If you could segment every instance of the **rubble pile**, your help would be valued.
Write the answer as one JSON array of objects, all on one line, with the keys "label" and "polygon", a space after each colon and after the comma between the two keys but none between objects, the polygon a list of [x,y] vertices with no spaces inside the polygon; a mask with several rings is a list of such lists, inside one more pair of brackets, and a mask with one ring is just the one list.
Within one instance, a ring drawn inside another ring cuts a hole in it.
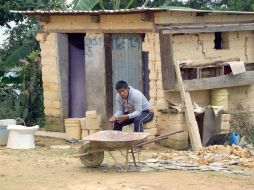
[{"label": "rubble pile", "polygon": [[162,168],[180,170],[192,170],[215,171],[232,171],[233,166],[237,165],[238,166],[246,167],[250,168],[254,168],[254,158],[248,150],[235,145],[231,146],[214,145],[214,146],[205,147],[197,151],[175,151],[163,153],[157,153],[153,155],[151,159],[146,160],[145,165],[149,167],[161,169]]}]

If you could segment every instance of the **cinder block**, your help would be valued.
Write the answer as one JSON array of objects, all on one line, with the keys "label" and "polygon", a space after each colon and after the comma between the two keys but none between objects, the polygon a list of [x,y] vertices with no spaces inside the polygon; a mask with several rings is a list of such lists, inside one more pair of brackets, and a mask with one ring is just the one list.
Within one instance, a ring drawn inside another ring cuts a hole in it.
[{"label": "cinder block", "polygon": [[60,110],[58,109],[49,108],[45,108],[44,111],[45,115],[54,117],[58,117],[60,114]]},{"label": "cinder block", "polygon": [[146,123],[143,125],[144,129],[148,129],[155,128],[155,119],[153,119],[153,120],[147,123]]},{"label": "cinder block", "polygon": [[86,118],[80,118],[80,121],[81,129],[86,129]]},{"label": "cinder block", "polygon": [[86,136],[90,135],[89,134],[88,130],[82,130],[82,138],[83,140]]},{"label": "cinder block", "polygon": [[221,131],[225,131],[229,132],[230,130],[230,123],[228,122],[222,122],[221,125]]},{"label": "cinder block", "polygon": [[61,101],[60,100],[60,98],[58,92],[52,92],[45,90],[44,91],[44,100]]},{"label": "cinder block", "polygon": [[156,81],[157,87],[157,89],[163,89],[163,84],[162,80],[158,80]]},{"label": "cinder block", "polygon": [[46,41],[47,37],[48,34],[46,33],[37,33],[36,38],[37,41],[42,42]]},{"label": "cinder block", "polygon": [[156,92],[158,91],[155,90],[151,90],[150,89],[149,94],[151,98],[156,98],[157,96]]},{"label": "cinder block", "polygon": [[151,134],[149,136],[153,135],[153,136],[157,135],[157,131],[158,133],[157,128],[151,128],[147,129],[144,129],[144,132],[149,133]]},{"label": "cinder block", "polygon": [[81,122],[80,124],[80,118],[67,118],[65,119],[64,120],[65,126],[80,126]]},{"label": "cinder block", "polygon": [[151,89],[156,89],[157,88],[156,81],[155,80],[151,80],[149,83],[150,90]]},{"label": "cinder block", "polygon": [[86,118],[96,118],[97,116],[97,114],[95,110],[91,110],[93,111],[87,111],[86,114]]},{"label": "cinder block", "polygon": [[165,94],[163,90],[157,90],[157,98],[164,98],[165,96]]},{"label": "cinder block", "polygon": [[95,118],[86,117],[86,129],[89,130],[100,129],[102,124],[102,117],[100,116],[98,116]]},{"label": "cinder block", "polygon": [[229,122],[231,119],[231,115],[229,114],[222,114],[221,116],[221,120],[224,122]]},{"label": "cinder block", "polygon": [[161,72],[157,72],[157,78],[158,80],[162,80],[162,73]]},{"label": "cinder block", "polygon": [[149,79],[152,80],[156,80],[157,78],[157,72],[150,72],[149,75]]},{"label": "cinder block", "polygon": [[157,104],[156,103],[156,98],[150,98],[149,102],[153,105]]},{"label": "cinder block", "polygon": [[159,110],[165,110],[169,109],[169,105],[168,101],[164,98],[157,98],[157,104],[156,108]]},{"label": "cinder block", "polygon": [[58,91],[59,89],[59,87],[57,83],[48,82],[44,82],[43,85],[43,89],[46,91]]}]

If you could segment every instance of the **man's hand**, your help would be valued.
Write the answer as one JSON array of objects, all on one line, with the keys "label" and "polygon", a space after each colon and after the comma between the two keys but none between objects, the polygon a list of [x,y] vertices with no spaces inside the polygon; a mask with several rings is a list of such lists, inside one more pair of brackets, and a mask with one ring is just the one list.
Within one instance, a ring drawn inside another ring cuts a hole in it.
[{"label": "man's hand", "polygon": [[112,123],[115,123],[116,122],[116,118],[117,117],[113,116],[108,120]]},{"label": "man's hand", "polygon": [[127,115],[122,115],[116,118],[117,122],[121,123],[129,118],[129,116]]}]

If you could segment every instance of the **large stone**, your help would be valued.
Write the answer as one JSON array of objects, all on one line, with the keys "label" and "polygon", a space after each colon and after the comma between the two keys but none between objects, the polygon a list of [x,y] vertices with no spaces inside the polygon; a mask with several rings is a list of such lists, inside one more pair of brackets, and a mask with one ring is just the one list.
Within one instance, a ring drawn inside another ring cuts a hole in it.
[{"label": "large stone", "polygon": [[154,118],[153,120],[149,122],[144,124],[143,127],[144,129],[148,129],[155,128],[155,123],[156,125],[155,120]]},{"label": "large stone", "polygon": [[96,118],[97,116],[97,114],[95,110],[91,110],[93,111],[87,111],[86,114],[86,118]]},{"label": "large stone", "polygon": [[86,120],[86,128],[87,130],[91,130],[100,129],[102,125],[102,117],[100,116],[95,117],[97,118],[91,118],[87,117]]},{"label": "large stone", "polygon": [[91,135],[98,132],[99,131],[101,130],[97,129],[95,130],[89,130],[89,135]]},{"label": "large stone", "polygon": [[80,118],[80,121],[81,129],[86,129],[86,118]]},{"label": "large stone", "polygon": [[153,136],[157,135],[157,128],[152,128],[148,129],[144,129],[144,132],[149,133],[151,134],[148,136]]},{"label": "large stone", "polygon": [[83,139],[89,135],[89,131],[87,130],[82,130],[82,139]]}]

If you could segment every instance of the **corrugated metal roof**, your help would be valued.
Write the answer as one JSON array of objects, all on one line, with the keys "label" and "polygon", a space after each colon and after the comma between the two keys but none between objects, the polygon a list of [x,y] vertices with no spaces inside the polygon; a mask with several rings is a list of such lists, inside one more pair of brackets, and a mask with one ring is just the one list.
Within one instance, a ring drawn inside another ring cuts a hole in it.
[{"label": "corrugated metal roof", "polygon": [[94,10],[90,11],[82,10],[31,10],[27,10],[21,11],[15,10],[11,10],[12,13],[19,13],[27,15],[74,15],[87,14],[91,15],[106,14],[122,14],[129,13],[148,12],[165,12],[169,11],[180,12],[188,12],[207,13],[213,13],[217,14],[221,13],[226,14],[254,14],[254,12],[236,11],[227,11],[207,10],[199,10],[190,8],[180,7],[169,7],[149,8],[143,8],[139,7],[141,8],[126,9],[112,10]]}]

